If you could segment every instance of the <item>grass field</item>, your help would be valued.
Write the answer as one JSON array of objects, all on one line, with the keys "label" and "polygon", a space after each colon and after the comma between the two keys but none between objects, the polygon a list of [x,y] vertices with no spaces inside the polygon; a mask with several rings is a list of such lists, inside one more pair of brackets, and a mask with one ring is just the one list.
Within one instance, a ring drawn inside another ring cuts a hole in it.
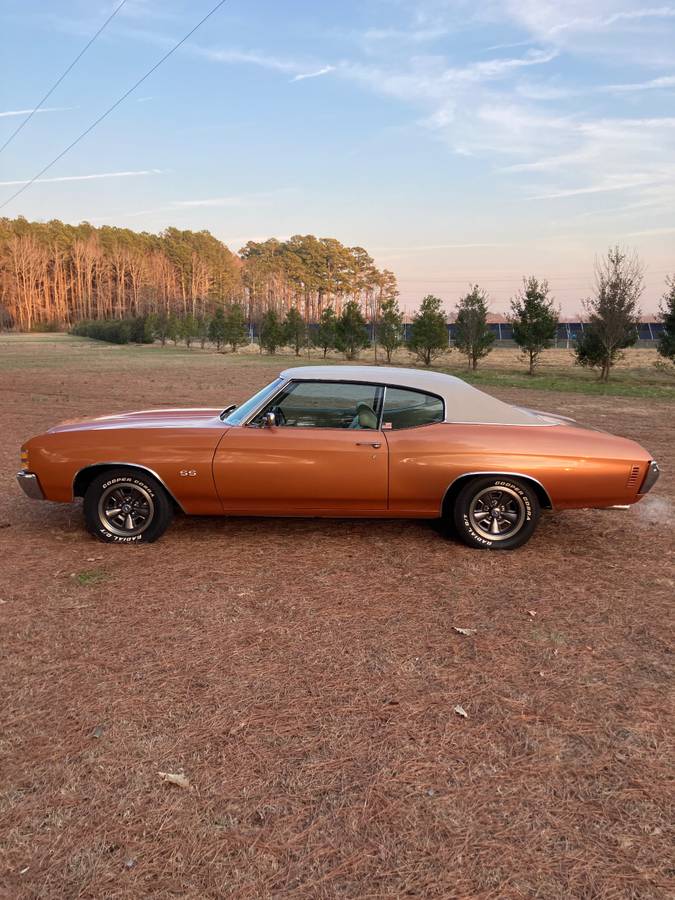
[{"label": "grass field", "polygon": [[[505,400],[564,414],[639,441],[660,461],[664,472],[652,494],[628,512],[576,511],[546,514],[530,544],[514,553],[479,553],[447,540],[426,522],[179,518],[158,544],[136,547],[102,546],[83,532],[80,507],[30,502],[13,483],[21,441],[60,420],[142,407],[221,405],[242,400],[294,359],[152,347],[115,347],[59,336],[0,337],[0,897],[15,900],[76,898],[394,898],[667,898],[675,894],[672,854],[672,665],[675,499],[672,389],[647,356],[635,355],[615,376],[630,395],[541,390],[549,376],[593,384],[592,374],[569,369],[564,357],[547,357],[546,371],[525,389],[503,381],[488,389]],[[496,351],[480,377],[516,378],[513,351]],[[165,781],[158,773],[184,774],[187,788]]]},{"label": "grass field", "polygon": [[[434,369],[456,375],[479,386],[514,387],[535,390],[581,393],[591,396],[620,396],[675,400],[675,367],[665,362],[653,348],[628,349],[613,371],[609,384],[600,384],[596,373],[575,365],[572,351],[560,348],[543,353],[536,376],[530,378],[518,349],[497,348],[481,362],[476,373],[468,369],[464,358],[456,351],[445,353],[434,362]],[[135,366],[166,367],[199,372],[218,371],[232,358],[232,354],[218,353],[212,348],[162,346],[113,345],[57,334],[14,335],[0,333],[0,371],[23,365],[45,368],[82,365],[91,355],[99,366],[107,359],[115,366],[130,358]],[[298,358],[288,352],[272,357],[260,353],[256,345],[252,345],[236,353],[238,366],[273,366],[276,359],[279,368],[292,365],[323,363],[321,352],[315,350]],[[416,365],[414,357],[402,349],[393,356],[392,365]],[[374,363],[373,349],[361,353],[359,363]],[[344,357],[332,352],[325,361],[329,364],[344,364]],[[385,356],[379,350],[379,363],[384,364]],[[40,350],[35,355],[28,352],[30,346]],[[64,346],[68,346],[68,358],[64,359]]]}]

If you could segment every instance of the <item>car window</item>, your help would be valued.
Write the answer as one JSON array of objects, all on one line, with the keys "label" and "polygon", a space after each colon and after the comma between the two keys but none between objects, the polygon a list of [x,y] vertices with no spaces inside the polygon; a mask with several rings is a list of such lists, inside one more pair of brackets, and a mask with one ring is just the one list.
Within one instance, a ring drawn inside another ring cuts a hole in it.
[{"label": "car window", "polygon": [[396,430],[421,426],[444,421],[444,403],[440,398],[420,391],[399,388],[387,387],[385,396],[382,428]]},{"label": "car window", "polygon": [[240,406],[236,407],[224,420],[227,425],[241,425],[267,397],[274,393],[282,383],[284,379],[278,378],[273,382],[262,389]]},{"label": "car window", "polygon": [[281,427],[312,427],[354,429],[378,429],[383,387],[367,384],[322,382],[295,382],[273,400],[252,424],[260,424],[263,415],[270,411],[275,414],[276,424]]}]

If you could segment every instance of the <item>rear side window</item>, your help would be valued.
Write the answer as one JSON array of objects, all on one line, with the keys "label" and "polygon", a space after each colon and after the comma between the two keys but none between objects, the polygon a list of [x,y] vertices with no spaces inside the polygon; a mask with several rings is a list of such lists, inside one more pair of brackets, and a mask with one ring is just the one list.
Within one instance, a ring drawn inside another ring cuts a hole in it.
[{"label": "rear side window", "polygon": [[383,415],[383,429],[397,430],[416,427],[444,421],[444,403],[440,398],[420,391],[398,388],[386,387]]}]

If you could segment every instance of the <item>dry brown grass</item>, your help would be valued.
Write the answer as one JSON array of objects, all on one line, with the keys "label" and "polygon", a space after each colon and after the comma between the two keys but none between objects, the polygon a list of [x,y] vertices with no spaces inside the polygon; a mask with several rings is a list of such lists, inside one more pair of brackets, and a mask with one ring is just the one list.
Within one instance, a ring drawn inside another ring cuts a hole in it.
[{"label": "dry brown grass", "polygon": [[[2,372],[0,551],[3,561],[0,612],[0,896],[15,898],[233,897],[356,898],[664,898],[672,895],[672,601],[675,585],[672,557],[675,494],[671,404],[548,394],[544,406],[642,441],[666,468],[654,495],[629,513],[575,512],[547,515],[529,546],[510,554],[483,554],[446,541],[428,523],[183,519],[155,546],[113,548],[91,541],[81,528],[79,508],[28,502],[12,484],[20,440],[61,418],[154,404],[208,404],[240,399],[275,373],[275,361],[230,365],[185,379],[183,369],[118,369],[109,355],[96,369],[75,359],[47,371],[30,366]],[[542,396],[509,390],[500,396],[542,407]],[[157,772],[185,772],[188,790],[161,781]],[[476,628],[475,636],[457,635],[453,626]],[[458,703],[469,713],[466,720],[452,712]]]}]

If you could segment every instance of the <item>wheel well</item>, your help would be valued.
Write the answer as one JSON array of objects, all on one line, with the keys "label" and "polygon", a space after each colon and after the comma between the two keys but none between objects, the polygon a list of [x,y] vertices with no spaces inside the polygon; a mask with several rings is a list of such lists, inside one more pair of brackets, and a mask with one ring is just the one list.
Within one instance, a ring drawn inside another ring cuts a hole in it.
[{"label": "wheel well", "polygon": [[535,479],[528,476],[515,473],[494,472],[468,473],[459,477],[449,486],[444,497],[442,507],[442,516],[450,512],[459,493],[466,483],[475,479],[488,476],[494,476],[513,477],[525,482],[532,488],[536,495],[542,509],[552,509],[553,507],[549,496],[544,487]]},{"label": "wheel well", "polygon": [[73,482],[73,497],[83,497],[92,481],[101,474],[106,471],[123,468],[137,469],[150,475],[162,485],[173,505],[176,512],[182,512],[181,506],[161,479],[151,470],[141,465],[124,463],[103,463],[101,464],[93,464],[82,469],[77,473]]}]

